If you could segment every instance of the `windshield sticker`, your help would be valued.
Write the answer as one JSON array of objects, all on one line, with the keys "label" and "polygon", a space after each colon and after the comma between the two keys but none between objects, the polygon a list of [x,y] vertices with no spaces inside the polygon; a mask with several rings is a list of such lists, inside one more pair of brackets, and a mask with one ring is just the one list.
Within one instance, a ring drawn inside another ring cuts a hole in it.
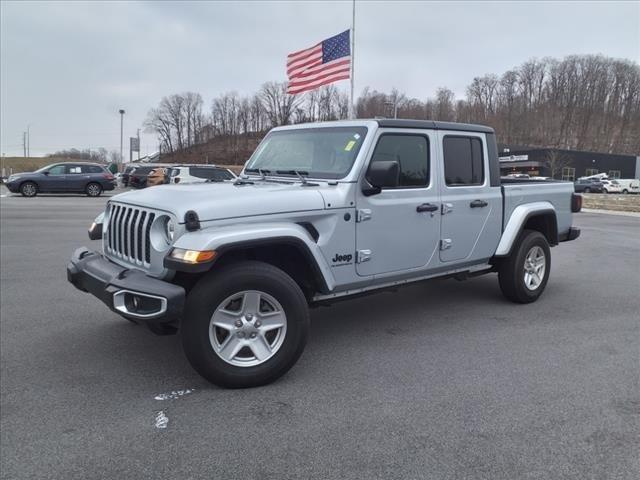
[{"label": "windshield sticker", "polygon": [[356,133],[356,134],[353,135],[353,136],[357,141],[360,137],[360,135]]},{"label": "windshield sticker", "polygon": [[353,147],[356,143],[356,141],[352,140],[348,142],[344,149],[346,152],[351,151]]}]

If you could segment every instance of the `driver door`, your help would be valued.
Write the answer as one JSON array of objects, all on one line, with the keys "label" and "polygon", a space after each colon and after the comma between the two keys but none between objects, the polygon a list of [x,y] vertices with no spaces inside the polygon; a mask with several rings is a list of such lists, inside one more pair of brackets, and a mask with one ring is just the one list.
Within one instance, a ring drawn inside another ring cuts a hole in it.
[{"label": "driver door", "polygon": [[431,131],[409,130],[380,130],[369,165],[379,161],[397,161],[400,167],[398,187],[384,188],[377,194],[366,196],[360,191],[357,200],[356,249],[356,271],[359,276],[369,276],[422,268],[429,264],[438,250],[440,235],[439,194],[434,170],[436,154],[437,136]]},{"label": "driver door", "polygon": [[61,164],[59,165],[55,165],[48,169],[46,173],[43,173],[42,179],[38,181],[40,190],[50,192],[63,191],[66,180],[66,165]]}]

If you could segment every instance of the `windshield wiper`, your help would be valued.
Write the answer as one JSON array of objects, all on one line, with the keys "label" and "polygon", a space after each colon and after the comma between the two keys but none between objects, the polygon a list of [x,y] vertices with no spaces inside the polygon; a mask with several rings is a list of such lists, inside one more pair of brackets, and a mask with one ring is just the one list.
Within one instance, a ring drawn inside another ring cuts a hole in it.
[{"label": "windshield wiper", "polygon": [[280,174],[291,175],[295,175],[299,178],[302,183],[302,186],[318,186],[318,183],[312,183],[308,182],[306,176],[308,176],[310,172],[297,170],[291,169],[293,170],[277,170],[276,173]]}]

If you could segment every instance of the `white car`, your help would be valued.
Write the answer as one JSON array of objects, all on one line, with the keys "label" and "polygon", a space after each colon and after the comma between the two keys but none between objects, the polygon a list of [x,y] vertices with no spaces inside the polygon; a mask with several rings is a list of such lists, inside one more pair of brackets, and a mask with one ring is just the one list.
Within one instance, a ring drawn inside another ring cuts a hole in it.
[{"label": "white car", "polygon": [[603,189],[604,193],[622,193],[623,189],[622,190],[622,185],[615,179],[603,179],[601,181],[603,185]]},{"label": "white car", "polygon": [[231,170],[213,165],[208,165],[179,165],[170,167],[170,176],[169,183],[173,184],[180,183],[197,183],[209,181],[217,181],[232,180],[236,178],[236,176]]}]

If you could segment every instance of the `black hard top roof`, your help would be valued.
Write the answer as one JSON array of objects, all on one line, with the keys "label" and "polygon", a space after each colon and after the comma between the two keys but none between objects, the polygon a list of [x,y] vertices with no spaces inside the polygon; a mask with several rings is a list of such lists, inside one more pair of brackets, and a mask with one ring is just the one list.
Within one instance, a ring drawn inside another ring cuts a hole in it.
[{"label": "black hard top roof", "polygon": [[494,129],[484,125],[437,121],[425,120],[393,119],[375,119],[380,127],[389,128],[404,128],[427,129],[443,130],[466,131],[494,134]]}]

